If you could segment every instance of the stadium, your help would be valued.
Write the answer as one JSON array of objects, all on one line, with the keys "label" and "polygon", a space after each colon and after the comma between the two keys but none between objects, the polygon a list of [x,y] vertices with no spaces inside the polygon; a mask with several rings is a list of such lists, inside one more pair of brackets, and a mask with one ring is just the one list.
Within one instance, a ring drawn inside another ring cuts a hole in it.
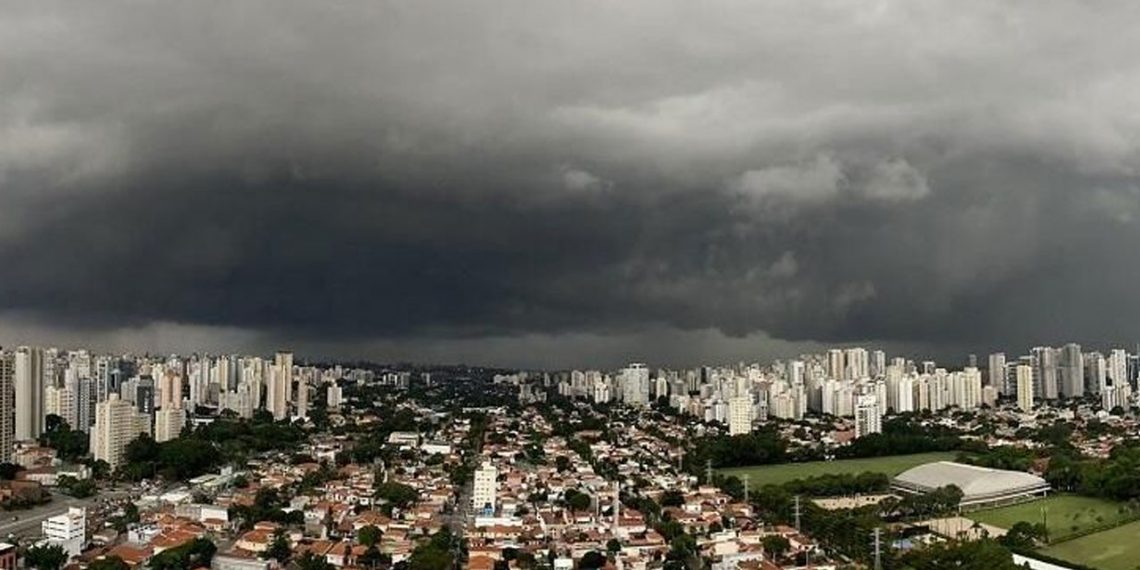
[{"label": "stadium", "polygon": [[945,486],[954,485],[964,493],[959,506],[963,509],[975,509],[1012,503],[1047,495],[1050,485],[1040,477],[1024,472],[994,469],[946,461],[918,465],[900,474],[891,481],[892,490],[910,494],[924,494]]}]

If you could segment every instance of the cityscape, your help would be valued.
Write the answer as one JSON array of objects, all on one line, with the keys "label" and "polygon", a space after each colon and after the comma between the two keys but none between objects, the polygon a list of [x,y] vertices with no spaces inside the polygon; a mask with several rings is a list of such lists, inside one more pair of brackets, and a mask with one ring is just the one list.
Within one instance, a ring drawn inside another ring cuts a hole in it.
[{"label": "cityscape", "polygon": [[637,362],[615,370],[519,370],[476,367],[304,362],[285,350],[271,355],[110,355],[87,350],[22,346],[0,349],[1,506],[14,516],[0,525],[8,537],[1,555],[33,567],[166,568],[208,566],[220,570],[379,568],[933,568],[962,555],[996,568],[1079,559],[1078,543],[1129,529],[1136,518],[1137,417],[1131,391],[1140,379],[1140,355],[1121,349],[1090,352],[1072,344],[1034,348],[1026,355],[969,355],[957,365],[890,356],[881,350],[851,347],[767,362],[664,370]]},{"label": "cityscape", "polygon": [[1140,2],[903,0],[490,0],[246,0],[226,2],[0,1],[0,570],[1140,570],[1140,294]]}]

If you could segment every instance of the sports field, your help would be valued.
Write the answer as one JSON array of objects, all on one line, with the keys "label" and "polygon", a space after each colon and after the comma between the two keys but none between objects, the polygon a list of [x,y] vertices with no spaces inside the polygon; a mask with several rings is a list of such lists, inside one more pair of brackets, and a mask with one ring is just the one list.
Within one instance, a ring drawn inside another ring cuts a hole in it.
[{"label": "sports field", "polygon": [[856,474],[866,472],[878,472],[894,476],[912,467],[926,463],[938,461],[952,461],[956,453],[944,452],[841,460],[732,468],[718,470],[721,474],[740,476],[746,473],[750,475],[750,485],[755,489],[768,484],[779,484],[798,479],[829,474]]},{"label": "sports field", "polygon": [[1131,514],[1122,504],[1100,499],[1070,495],[1057,495],[1025,503],[965,514],[973,520],[1009,530],[1016,522],[1023,521],[1036,524],[1043,521],[1043,510],[1046,510],[1050,540],[1054,541],[1092,528],[1114,525],[1128,518]]},{"label": "sports field", "polygon": [[1064,560],[1103,570],[1134,570],[1140,566],[1140,541],[1136,541],[1140,533],[1140,521],[1127,524],[1111,529],[1049,546],[1041,550],[1046,554]]}]

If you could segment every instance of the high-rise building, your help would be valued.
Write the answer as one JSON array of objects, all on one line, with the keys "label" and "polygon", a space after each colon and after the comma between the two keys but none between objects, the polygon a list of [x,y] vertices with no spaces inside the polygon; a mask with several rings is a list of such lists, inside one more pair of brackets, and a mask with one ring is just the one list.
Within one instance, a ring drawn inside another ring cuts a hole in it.
[{"label": "high-rise building", "polygon": [[275,356],[275,362],[270,370],[268,386],[266,407],[273,415],[278,420],[286,418],[289,414],[288,405],[291,399],[290,397],[293,379],[293,354],[289,352],[278,352]]},{"label": "high-rise building", "polygon": [[473,478],[473,487],[472,504],[476,513],[491,514],[495,512],[497,495],[497,482],[498,470],[489,462],[485,462],[480,468],[475,471]]},{"label": "high-rise building", "polygon": [[1065,397],[1072,398],[1080,398],[1084,396],[1085,390],[1083,364],[1083,357],[1080,345],[1070,342],[1060,349],[1059,360],[1059,393]]},{"label": "high-rise building", "polygon": [[828,352],[828,365],[827,374],[829,379],[836,380],[840,380],[844,379],[845,366],[844,363],[844,352],[840,349],[830,349]]},{"label": "high-rise building", "polygon": [[751,432],[752,415],[752,398],[745,396],[737,396],[729,400],[729,411],[728,415],[729,423],[729,435],[735,435],[746,434]]},{"label": "high-rise building", "polygon": [[870,377],[877,379],[883,377],[886,372],[887,361],[885,352],[881,350],[873,350],[870,355]]},{"label": "high-rise building", "polygon": [[160,372],[160,381],[158,389],[159,395],[158,407],[165,409],[176,407],[181,409],[183,400],[182,391],[183,393],[182,378],[180,374],[171,370],[165,370]]},{"label": "high-rise building", "polygon": [[1031,366],[1022,364],[1017,366],[1015,371],[1016,379],[1017,397],[1018,407],[1024,412],[1028,412],[1032,410],[1034,405],[1034,372]]},{"label": "high-rise building", "polygon": [[178,438],[185,424],[185,412],[179,407],[169,407],[156,410],[155,417],[154,440],[159,443]]},{"label": "high-rise building", "polygon": [[15,439],[20,441],[38,439],[44,428],[43,397],[43,371],[44,355],[41,349],[33,347],[19,347],[16,351],[14,362]]},{"label": "high-rise building", "polygon": [[621,386],[621,391],[623,402],[628,405],[636,405],[643,406],[648,404],[649,388],[649,371],[646,365],[641,363],[632,363],[619,372],[618,380]]},{"label": "high-rise building", "polygon": [[75,393],[70,386],[65,385],[63,386],[47,386],[44,390],[44,409],[45,415],[54,415],[60,418],[70,426],[77,426],[77,414]]},{"label": "high-rise building", "polygon": [[1041,399],[1054,400],[1059,396],[1058,387],[1058,374],[1056,352],[1052,347],[1036,347],[1031,350],[1034,366],[1033,370],[1034,390],[1034,396]]},{"label": "high-rise building", "polygon": [[14,391],[15,365],[15,355],[11,353],[0,351],[0,462],[10,463],[12,459],[15,426]]},{"label": "high-rise building", "polygon": [[857,439],[872,434],[881,433],[882,429],[881,418],[881,411],[879,405],[878,398],[874,395],[864,394],[856,397],[854,409],[855,438]]},{"label": "high-rise building", "polygon": [[1008,386],[1006,372],[1006,357],[1003,352],[990,354],[988,360],[988,368],[987,373],[988,385],[994,387],[998,394],[1003,395],[1009,394],[1011,391]]},{"label": "high-rise building", "polygon": [[860,380],[869,378],[869,358],[867,350],[859,347],[844,350],[844,357],[845,371],[844,378],[850,380]]},{"label": "high-rise building", "polygon": [[112,469],[117,468],[122,461],[127,445],[142,433],[150,433],[150,415],[139,412],[132,404],[119,398],[118,394],[111,393],[107,400],[96,405],[95,423],[91,435],[91,449],[95,459],[106,461]]},{"label": "high-rise building", "polygon": [[310,378],[313,374],[313,369],[309,368],[304,368],[298,376],[298,382],[295,397],[296,397],[295,404],[296,416],[302,418],[308,418],[310,382]]}]

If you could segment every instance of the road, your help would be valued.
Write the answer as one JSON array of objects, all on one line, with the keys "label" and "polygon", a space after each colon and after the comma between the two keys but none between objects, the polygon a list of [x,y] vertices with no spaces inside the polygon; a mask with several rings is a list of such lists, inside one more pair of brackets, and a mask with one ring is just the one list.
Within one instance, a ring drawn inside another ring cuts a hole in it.
[{"label": "road", "polygon": [[[50,503],[26,510],[17,510],[0,513],[0,533],[0,537],[7,537],[10,533],[19,536],[34,536],[40,534],[41,522],[50,517],[64,513],[71,507],[87,507],[98,501],[98,496],[84,499],[77,499],[57,495]],[[19,519],[11,520],[13,516]]]}]

